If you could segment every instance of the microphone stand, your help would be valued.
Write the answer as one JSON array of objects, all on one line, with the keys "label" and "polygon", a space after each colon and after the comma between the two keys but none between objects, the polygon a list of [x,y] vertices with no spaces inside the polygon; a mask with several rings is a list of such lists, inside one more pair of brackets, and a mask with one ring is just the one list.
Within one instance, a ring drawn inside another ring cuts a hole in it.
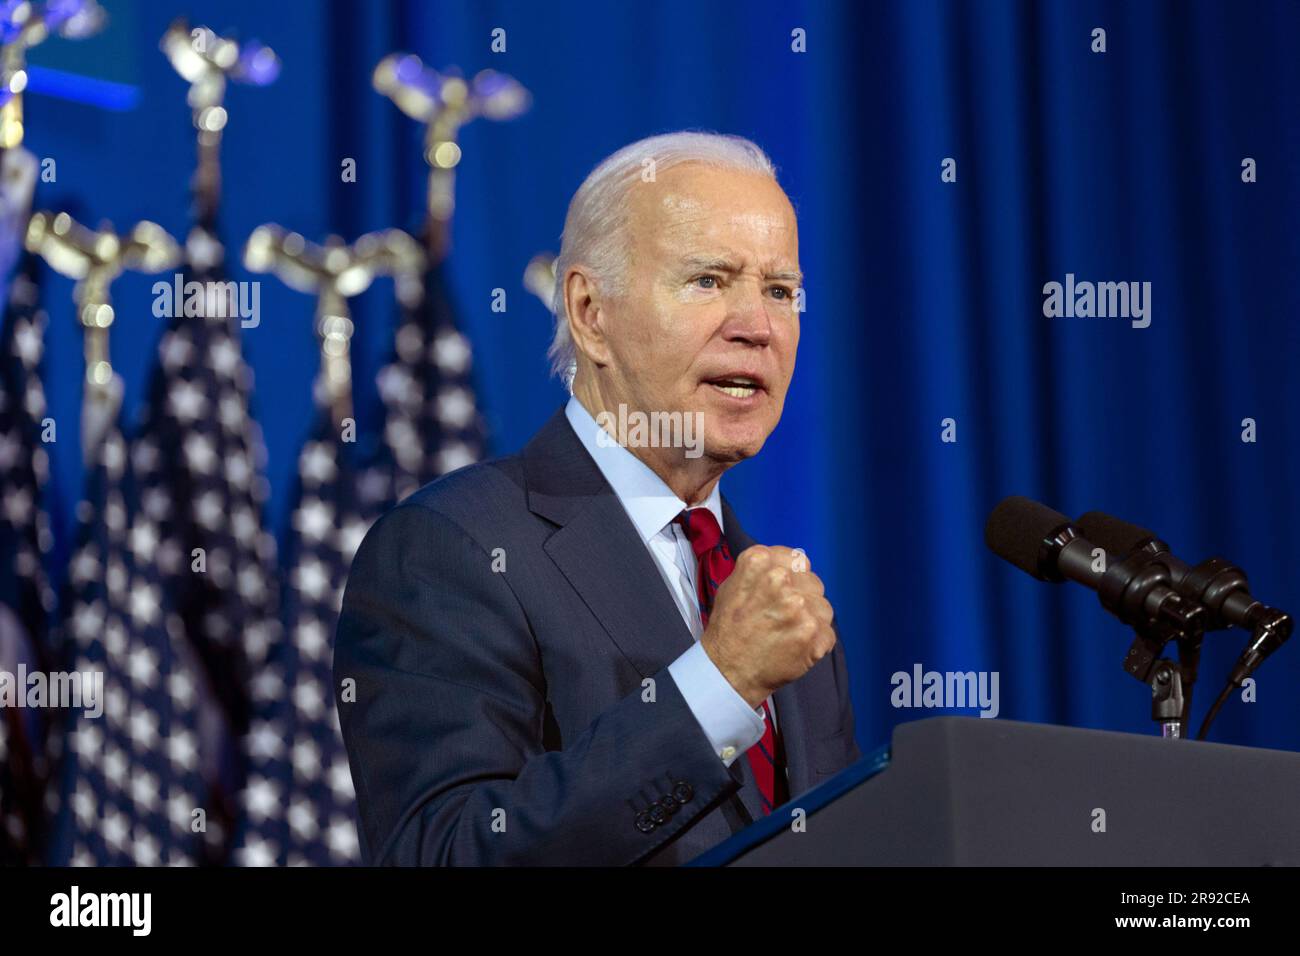
[{"label": "microphone stand", "polygon": [[[1145,600],[1155,586],[1167,587],[1170,582],[1170,569],[1147,553],[1136,552],[1106,570],[1097,587],[1103,605],[1135,629],[1135,637],[1123,662],[1124,671],[1152,688],[1151,718],[1158,724],[1162,738],[1178,739],[1187,737],[1193,686],[1197,677],[1202,641],[1207,621],[1202,606],[1170,593],[1154,608]],[[1178,646],[1178,662],[1161,656],[1171,640]]]},{"label": "microphone stand", "polygon": [[[1151,719],[1159,725],[1162,738],[1187,738],[1193,688],[1197,677],[1203,630],[1198,621],[1186,625],[1164,620],[1154,619],[1135,626],[1135,638],[1123,662],[1124,671],[1152,688]],[[1177,642],[1179,661],[1160,656],[1170,641]]]}]

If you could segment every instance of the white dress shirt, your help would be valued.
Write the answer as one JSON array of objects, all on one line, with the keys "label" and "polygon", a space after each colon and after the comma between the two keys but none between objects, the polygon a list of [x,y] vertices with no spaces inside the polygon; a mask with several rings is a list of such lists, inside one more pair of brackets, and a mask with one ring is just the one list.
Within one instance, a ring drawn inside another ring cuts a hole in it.
[{"label": "white dress shirt", "polygon": [[[577,398],[572,396],[565,409],[568,421],[620,501],[663,578],[696,642],[669,666],[669,672],[720,759],[728,766],[763,737],[764,723],[761,710],[752,709],[724,677],[699,643],[703,630],[697,596],[697,561],[684,530],[673,519],[688,507],[648,466],[614,440],[597,441],[601,428]],[[723,522],[719,481],[702,506],[712,511],[721,529]],[[776,728],[775,706],[770,696],[767,703]]]}]

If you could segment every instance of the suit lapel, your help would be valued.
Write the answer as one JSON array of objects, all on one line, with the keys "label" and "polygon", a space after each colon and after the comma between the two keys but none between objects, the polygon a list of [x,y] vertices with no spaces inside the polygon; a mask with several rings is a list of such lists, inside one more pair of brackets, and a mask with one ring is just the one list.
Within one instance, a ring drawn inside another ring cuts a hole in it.
[{"label": "suit lapel", "polygon": [[692,646],[693,639],[649,552],[618,499],[574,433],[561,408],[523,451],[530,509],[560,526],[543,547],[619,648],[643,678],[652,676]]},{"label": "suit lapel", "polygon": [[553,535],[543,547],[624,654],[643,678],[652,676],[691,647],[694,640],[651,557],[615,495],[592,498],[586,509]]}]

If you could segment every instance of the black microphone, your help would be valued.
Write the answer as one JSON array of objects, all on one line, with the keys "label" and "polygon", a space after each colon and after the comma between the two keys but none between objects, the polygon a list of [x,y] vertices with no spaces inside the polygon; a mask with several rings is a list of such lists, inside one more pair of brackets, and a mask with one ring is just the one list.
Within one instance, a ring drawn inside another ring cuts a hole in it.
[{"label": "black microphone", "polygon": [[1137,556],[1127,560],[1116,560],[1066,516],[1024,496],[1010,496],[994,507],[985,525],[985,544],[997,555],[1039,580],[1054,582],[1070,579],[1098,592],[1102,605],[1128,625],[1141,628],[1159,624],[1184,633],[1202,629],[1205,613],[1201,606],[1183,599],[1171,585],[1170,571],[1162,564]]},{"label": "black microphone", "polygon": [[1204,607],[1209,615],[1207,629],[1220,629],[1236,626],[1252,632],[1252,639],[1234,667],[1230,681],[1236,687],[1255,671],[1269,655],[1288,639],[1293,628],[1292,618],[1287,613],[1263,604],[1251,595],[1245,573],[1222,558],[1212,558],[1194,567],[1174,556],[1166,543],[1149,530],[1095,510],[1080,517],[1075,524],[1088,538],[1107,550],[1126,559],[1137,556],[1160,563],[1168,570],[1171,583],[1182,596]]}]

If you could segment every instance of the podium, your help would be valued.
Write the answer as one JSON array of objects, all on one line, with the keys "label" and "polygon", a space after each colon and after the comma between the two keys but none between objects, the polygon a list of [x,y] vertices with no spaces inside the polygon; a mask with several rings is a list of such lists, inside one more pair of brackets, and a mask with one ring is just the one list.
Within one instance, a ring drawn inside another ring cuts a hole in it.
[{"label": "podium", "polygon": [[[689,863],[693,866],[1300,866],[1300,753],[975,717],[936,717],[896,726],[892,743],[774,811]],[[794,824],[803,810],[802,831]]]}]

